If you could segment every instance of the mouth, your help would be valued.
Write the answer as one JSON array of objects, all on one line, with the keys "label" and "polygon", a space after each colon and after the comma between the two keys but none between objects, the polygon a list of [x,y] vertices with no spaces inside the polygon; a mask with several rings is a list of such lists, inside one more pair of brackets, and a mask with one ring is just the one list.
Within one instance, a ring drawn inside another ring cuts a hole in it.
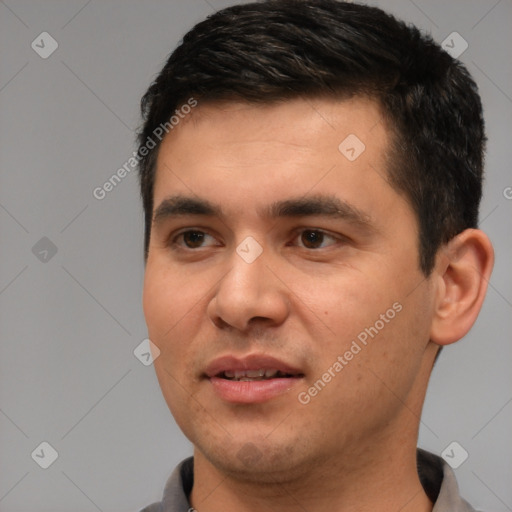
[{"label": "mouth", "polygon": [[288,373],[275,369],[269,369],[261,368],[257,370],[228,370],[218,373],[216,377],[232,381],[242,381],[247,382],[260,381],[272,379],[291,378],[301,376]]},{"label": "mouth", "polygon": [[244,404],[260,403],[270,400],[286,393],[296,386],[305,377],[301,371],[278,359],[263,355],[252,355],[241,359],[230,356],[225,356],[214,361],[207,367],[206,376],[210,383],[215,394],[225,402]]}]

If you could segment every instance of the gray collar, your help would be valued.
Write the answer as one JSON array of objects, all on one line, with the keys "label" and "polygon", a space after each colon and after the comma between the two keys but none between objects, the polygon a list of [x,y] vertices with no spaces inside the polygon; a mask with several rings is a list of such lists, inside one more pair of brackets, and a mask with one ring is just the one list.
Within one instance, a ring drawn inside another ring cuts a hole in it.
[{"label": "gray collar", "polygon": [[[417,465],[419,477],[427,495],[434,504],[433,512],[477,512],[460,496],[454,472],[443,459],[422,449],[417,449]],[[188,500],[193,484],[193,458],[191,457],[181,462],[175,469],[166,483],[162,501],[145,507],[141,512],[189,512],[191,507]]]}]

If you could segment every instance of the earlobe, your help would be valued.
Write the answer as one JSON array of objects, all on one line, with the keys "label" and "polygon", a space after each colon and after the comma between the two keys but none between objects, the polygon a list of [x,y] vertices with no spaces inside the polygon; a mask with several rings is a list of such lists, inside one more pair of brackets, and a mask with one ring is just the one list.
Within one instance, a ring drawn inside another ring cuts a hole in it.
[{"label": "earlobe", "polygon": [[439,345],[447,345],[457,341],[467,334],[474,323],[480,311],[486,292],[494,262],[494,252],[491,242],[485,233],[477,229],[467,229],[456,236],[438,252],[436,267],[438,277],[430,340]]}]

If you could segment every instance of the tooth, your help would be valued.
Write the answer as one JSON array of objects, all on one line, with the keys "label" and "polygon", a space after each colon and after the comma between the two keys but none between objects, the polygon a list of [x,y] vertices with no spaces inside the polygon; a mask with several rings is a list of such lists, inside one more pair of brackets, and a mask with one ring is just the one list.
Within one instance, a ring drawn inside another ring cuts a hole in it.
[{"label": "tooth", "polygon": [[278,370],[274,369],[267,369],[265,372],[265,378],[271,378],[278,374]]},{"label": "tooth", "polygon": [[262,377],[265,375],[265,371],[264,369],[260,369],[258,370],[250,370],[245,372],[246,376],[252,378]]},{"label": "tooth", "polygon": [[253,381],[253,379],[251,378],[245,377],[241,377],[241,378],[237,380],[242,381]]},{"label": "tooth", "polygon": [[234,378],[235,376],[235,372],[231,371],[224,371],[224,376],[227,378]]},{"label": "tooth", "polygon": [[239,378],[247,376],[245,371],[240,371],[236,370],[234,373],[234,375],[235,379],[239,379]]}]

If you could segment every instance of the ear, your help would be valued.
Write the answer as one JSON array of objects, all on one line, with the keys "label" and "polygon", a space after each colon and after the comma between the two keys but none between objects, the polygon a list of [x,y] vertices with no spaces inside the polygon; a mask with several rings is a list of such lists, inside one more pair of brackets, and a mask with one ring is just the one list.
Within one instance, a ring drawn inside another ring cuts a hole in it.
[{"label": "ear", "polygon": [[439,345],[447,345],[459,340],[468,332],[474,323],[480,311],[486,292],[494,262],[494,252],[491,242],[485,233],[477,229],[467,229],[456,236],[438,252],[434,272],[436,276],[434,280],[437,288],[431,330],[431,341]]}]

